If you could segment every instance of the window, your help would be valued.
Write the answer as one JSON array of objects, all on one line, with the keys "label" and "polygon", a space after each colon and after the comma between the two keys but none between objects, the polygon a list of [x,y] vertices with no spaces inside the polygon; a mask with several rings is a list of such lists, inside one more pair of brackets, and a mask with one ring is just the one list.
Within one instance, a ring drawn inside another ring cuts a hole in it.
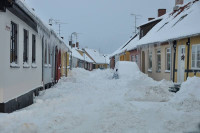
[{"label": "window", "polygon": [[28,31],[24,29],[24,44],[23,57],[23,62],[26,63],[24,62],[28,63]]},{"label": "window", "polygon": [[32,38],[32,63],[35,63],[36,61],[36,37],[33,33]]},{"label": "window", "polygon": [[47,64],[47,41],[45,41],[45,61],[44,59],[45,62],[43,63]]},{"label": "window", "polygon": [[150,49],[149,54],[149,69],[152,70],[152,51]]},{"label": "window", "polygon": [[159,48],[157,51],[157,72],[161,72],[161,50]]},{"label": "window", "polygon": [[131,61],[134,62],[134,56],[132,54],[131,59]]},{"label": "window", "polygon": [[171,58],[170,60],[171,56],[171,50],[172,49],[168,48],[166,50],[166,70],[170,71],[171,67]]},{"label": "window", "polygon": [[13,22],[11,22],[11,37],[10,52],[10,63],[14,63],[17,64],[18,55],[17,57],[18,53],[18,42],[17,38],[18,40],[17,35],[18,33],[17,24],[16,24]]},{"label": "window", "polygon": [[48,53],[49,65],[51,64],[51,54],[50,45],[48,45]]},{"label": "window", "polygon": [[138,63],[138,55],[135,55],[135,62]]},{"label": "window", "polygon": [[192,46],[192,68],[195,69],[200,69],[200,44]]}]

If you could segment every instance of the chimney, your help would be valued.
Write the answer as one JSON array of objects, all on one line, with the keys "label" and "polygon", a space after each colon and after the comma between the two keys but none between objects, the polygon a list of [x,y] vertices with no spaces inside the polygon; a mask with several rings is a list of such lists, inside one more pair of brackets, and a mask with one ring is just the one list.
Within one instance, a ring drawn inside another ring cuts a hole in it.
[{"label": "chimney", "polygon": [[148,18],[148,21],[150,21],[156,18]]},{"label": "chimney", "polygon": [[166,9],[158,9],[158,17],[163,16],[165,13],[166,15]]},{"label": "chimney", "polygon": [[175,0],[175,6],[180,5],[182,5],[184,1],[185,0]]},{"label": "chimney", "polygon": [[76,42],[76,47],[79,48],[79,42]]},{"label": "chimney", "polygon": [[176,11],[180,8],[178,7],[184,3],[184,0],[175,0],[174,12],[175,11]]}]

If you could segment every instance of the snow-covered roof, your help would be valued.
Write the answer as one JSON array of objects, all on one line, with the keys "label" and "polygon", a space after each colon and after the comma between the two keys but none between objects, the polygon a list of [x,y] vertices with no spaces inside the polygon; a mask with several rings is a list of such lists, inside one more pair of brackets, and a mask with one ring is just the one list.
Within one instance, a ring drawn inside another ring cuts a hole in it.
[{"label": "snow-covered roof", "polygon": [[179,7],[177,11],[173,11],[164,15],[162,20],[147,33],[147,35],[142,38],[138,43],[140,45],[156,43],[159,43],[171,40],[179,39],[200,34],[200,25],[199,27],[200,19],[200,1],[198,0],[193,0],[193,1]]},{"label": "snow-covered roof", "polygon": [[200,25],[199,27],[200,19],[200,1],[198,0],[194,0],[191,2],[187,3],[183,5],[179,5],[178,10],[174,11],[174,10],[164,15],[141,25],[140,26],[153,22],[157,20],[162,19],[159,23],[154,26],[144,37],[139,40],[139,35],[133,39],[129,39],[129,41],[123,45],[117,50],[113,53],[112,53],[110,57],[114,56],[121,53],[135,49],[138,46],[148,44],[160,43],[172,40],[180,39],[197,35],[200,35]]},{"label": "snow-covered roof", "polygon": [[138,34],[136,35],[130,39],[118,49],[109,56],[112,57],[116,55],[124,52],[127,51],[131,50],[137,47],[137,43],[139,39],[139,35]]},{"label": "snow-covered roof", "polygon": [[74,48],[72,48],[72,56],[78,59],[83,60],[84,60],[84,57]]},{"label": "snow-covered roof", "polygon": [[39,31],[39,34],[44,35],[42,34],[47,34],[49,35],[51,33],[55,35],[56,39],[57,39],[63,43],[64,43],[64,44],[68,49],[69,50],[71,51],[71,49],[68,45],[67,46],[64,42],[55,32],[49,25],[45,23],[36,15],[34,11],[30,8],[29,7],[24,0],[15,0],[15,3],[25,12],[38,24],[39,29],[38,33]]},{"label": "snow-covered roof", "polygon": [[94,63],[94,62],[91,58],[86,55],[88,54],[84,54],[84,59],[85,61],[90,63]]},{"label": "snow-covered roof", "polygon": [[99,51],[92,49],[86,48],[84,49],[94,61],[96,63],[101,64],[105,64],[105,57],[98,52]]}]

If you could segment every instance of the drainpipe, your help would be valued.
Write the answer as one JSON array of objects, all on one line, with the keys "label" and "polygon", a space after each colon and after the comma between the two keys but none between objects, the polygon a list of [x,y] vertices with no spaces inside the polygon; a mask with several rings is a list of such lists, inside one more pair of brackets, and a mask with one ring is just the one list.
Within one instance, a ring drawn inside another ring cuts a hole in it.
[{"label": "drainpipe", "polygon": [[188,50],[187,53],[187,72],[186,79],[187,81],[189,70],[189,62],[190,48],[190,38],[188,38],[188,42],[186,44],[188,49],[186,50]]},{"label": "drainpipe", "polygon": [[174,57],[173,68],[173,82],[175,82],[175,70],[176,56],[176,49],[177,41],[175,39],[173,42],[174,53]]}]

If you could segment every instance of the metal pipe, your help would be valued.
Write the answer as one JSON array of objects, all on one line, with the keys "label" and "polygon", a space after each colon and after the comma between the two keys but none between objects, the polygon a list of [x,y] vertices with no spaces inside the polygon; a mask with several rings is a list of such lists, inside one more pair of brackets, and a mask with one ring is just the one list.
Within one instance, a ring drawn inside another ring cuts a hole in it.
[{"label": "metal pipe", "polygon": [[188,50],[187,53],[187,70],[186,81],[188,77],[188,75],[189,71],[188,73],[189,69],[189,62],[190,48],[190,38],[188,38],[188,42],[186,44],[188,49],[186,50]]},{"label": "metal pipe", "polygon": [[175,70],[176,56],[176,49],[177,41],[175,39],[173,42],[174,53],[174,57],[173,70],[173,82],[175,82]]}]

